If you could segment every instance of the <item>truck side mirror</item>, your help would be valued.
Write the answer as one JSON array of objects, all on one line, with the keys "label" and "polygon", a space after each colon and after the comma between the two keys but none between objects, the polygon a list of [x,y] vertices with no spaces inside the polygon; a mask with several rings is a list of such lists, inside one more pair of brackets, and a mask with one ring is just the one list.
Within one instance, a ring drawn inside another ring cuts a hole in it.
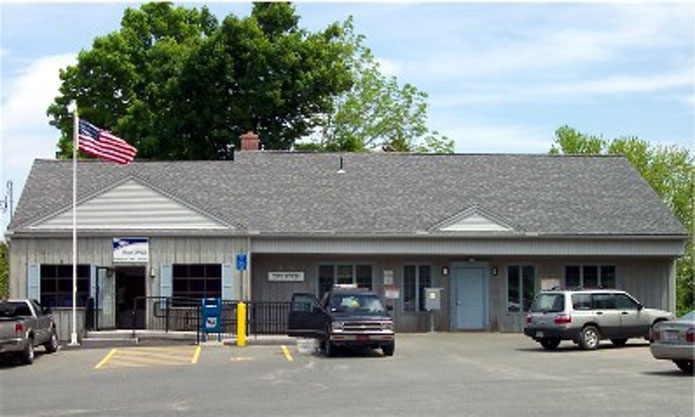
[{"label": "truck side mirror", "polygon": [[393,309],[394,309],[392,305],[387,305],[386,307],[387,311],[393,311]]},{"label": "truck side mirror", "polygon": [[46,316],[47,315],[52,313],[52,311],[51,307],[43,307],[43,312]]}]

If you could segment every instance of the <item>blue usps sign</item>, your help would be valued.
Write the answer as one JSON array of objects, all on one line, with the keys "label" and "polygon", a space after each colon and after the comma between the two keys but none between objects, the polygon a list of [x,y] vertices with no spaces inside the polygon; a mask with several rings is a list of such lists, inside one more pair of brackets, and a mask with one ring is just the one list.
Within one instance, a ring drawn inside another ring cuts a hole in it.
[{"label": "blue usps sign", "polygon": [[236,257],[236,269],[239,271],[243,271],[247,269],[247,255],[245,254],[237,254]]}]

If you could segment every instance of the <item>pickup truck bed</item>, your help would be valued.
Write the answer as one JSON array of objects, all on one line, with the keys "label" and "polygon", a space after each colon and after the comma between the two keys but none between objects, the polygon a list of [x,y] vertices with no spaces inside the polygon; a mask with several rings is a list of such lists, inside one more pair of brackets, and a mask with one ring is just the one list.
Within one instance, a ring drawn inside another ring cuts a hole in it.
[{"label": "pickup truck bed", "polygon": [[30,365],[34,359],[34,347],[43,345],[48,353],[52,353],[58,350],[58,343],[55,323],[49,309],[44,309],[36,300],[10,300],[0,303],[0,352],[3,356],[12,355],[18,355],[22,362]]}]

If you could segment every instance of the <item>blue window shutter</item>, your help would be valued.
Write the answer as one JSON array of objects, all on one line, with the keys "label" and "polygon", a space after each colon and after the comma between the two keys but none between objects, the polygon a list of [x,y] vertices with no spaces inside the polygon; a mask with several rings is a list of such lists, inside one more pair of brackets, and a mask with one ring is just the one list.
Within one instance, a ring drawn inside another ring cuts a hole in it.
[{"label": "blue window shutter", "polygon": [[231,264],[222,264],[222,299],[229,300],[233,299],[233,269]]},{"label": "blue window shutter", "polygon": [[95,298],[96,294],[96,288],[97,272],[96,265],[92,264],[90,266],[90,297]]},{"label": "blue window shutter", "polygon": [[40,264],[31,264],[28,266],[27,281],[27,298],[36,300],[40,301]]},{"label": "blue window shutter", "polygon": [[160,297],[172,297],[173,285],[172,286],[173,279],[173,268],[171,264],[160,265]]}]

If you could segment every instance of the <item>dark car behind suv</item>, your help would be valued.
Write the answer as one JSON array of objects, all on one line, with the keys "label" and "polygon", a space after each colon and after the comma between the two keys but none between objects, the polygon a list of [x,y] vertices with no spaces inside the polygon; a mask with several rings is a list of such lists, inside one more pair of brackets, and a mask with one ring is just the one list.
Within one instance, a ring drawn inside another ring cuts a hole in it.
[{"label": "dark car behind suv", "polygon": [[327,356],[334,356],[336,347],[345,346],[380,348],[387,357],[393,355],[395,348],[395,334],[393,328],[393,322],[379,296],[373,292],[355,288],[335,288],[325,294],[320,302],[313,294],[305,293],[297,293],[293,295],[288,321],[288,335],[295,337],[314,338],[318,339]]}]

